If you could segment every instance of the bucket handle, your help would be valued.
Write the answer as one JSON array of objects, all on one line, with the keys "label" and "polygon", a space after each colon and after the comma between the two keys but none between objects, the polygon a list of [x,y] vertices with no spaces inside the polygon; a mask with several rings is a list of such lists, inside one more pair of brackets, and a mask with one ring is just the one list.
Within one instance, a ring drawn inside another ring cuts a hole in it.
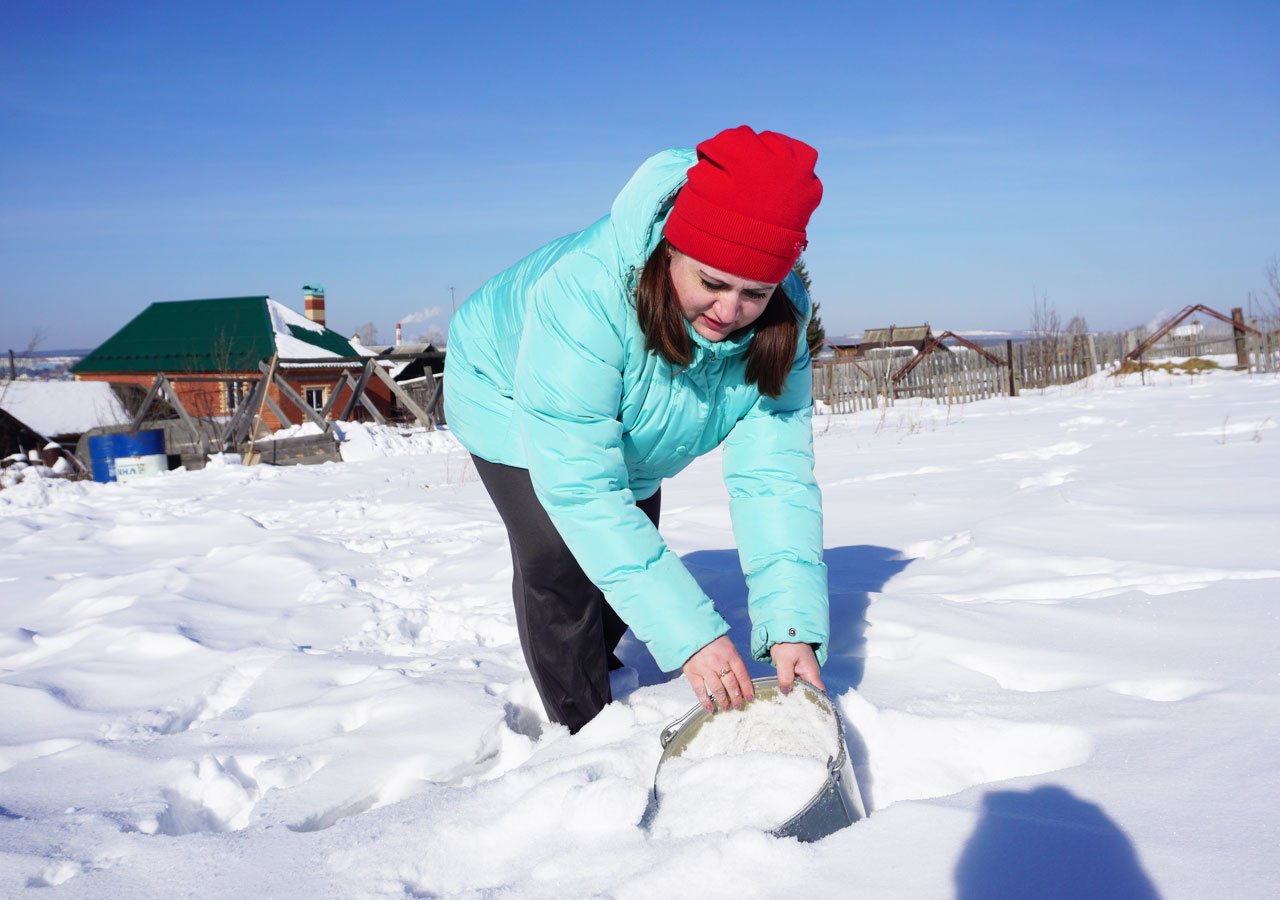
[{"label": "bucket handle", "polygon": [[686,723],[698,714],[704,711],[701,706],[696,706],[678,719],[667,725],[660,734],[660,741],[662,749],[665,750],[678,732],[683,728]]}]

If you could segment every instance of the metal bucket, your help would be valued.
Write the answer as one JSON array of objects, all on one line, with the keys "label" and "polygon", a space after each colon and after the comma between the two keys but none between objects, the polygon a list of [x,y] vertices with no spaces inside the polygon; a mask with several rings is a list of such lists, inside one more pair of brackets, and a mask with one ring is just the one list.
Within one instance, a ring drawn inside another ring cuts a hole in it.
[{"label": "metal bucket", "polygon": [[[798,799],[796,813],[768,832],[776,837],[794,837],[803,842],[816,841],[861,819],[866,816],[846,746],[843,722],[837,707],[826,694],[807,682],[797,679],[793,688],[828,714],[837,739],[838,754],[826,760],[828,775],[826,781],[812,797]],[[698,705],[662,730],[660,739],[663,749],[654,778],[654,785],[642,825],[647,828],[652,823],[661,800],[657,785],[659,773],[665,761],[682,755],[713,715]],[[767,700],[779,695],[777,677],[767,677],[752,680],[757,699]]]}]

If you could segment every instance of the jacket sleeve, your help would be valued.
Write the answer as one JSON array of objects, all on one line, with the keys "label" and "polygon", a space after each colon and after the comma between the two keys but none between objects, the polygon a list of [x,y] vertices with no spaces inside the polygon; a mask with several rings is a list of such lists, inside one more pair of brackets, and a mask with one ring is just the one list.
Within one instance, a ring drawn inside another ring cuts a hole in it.
[{"label": "jacket sleeve", "polygon": [[609,603],[645,644],[663,671],[677,670],[694,652],[728,631],[728,625],[637,504],[630,488],[622,448],[621,404],[624,362],[623,317],[630,313],[622,288],[602,266],[594,274],[579,267],[569,275],[551,269],[534,286],[516,368],[515,400],[531,478],[538,497],[586,575],[603,591]]},{"label": "jacket sleeve", "polygon": [[827,572],[823,557],[821,494],[815,480],[812,429],[812,375],[803,326],[798,350],[782,393],[776,400],[763,395],[725,440],[723,457],[724,479],[730,495],[730,515],[748,590],[748,603],[752,626],[751,654],[757,659],[769,661],[769,648],[777,642],[805,642],[815,645],[819,663],[824,665],[828,652],[829,618]]}]

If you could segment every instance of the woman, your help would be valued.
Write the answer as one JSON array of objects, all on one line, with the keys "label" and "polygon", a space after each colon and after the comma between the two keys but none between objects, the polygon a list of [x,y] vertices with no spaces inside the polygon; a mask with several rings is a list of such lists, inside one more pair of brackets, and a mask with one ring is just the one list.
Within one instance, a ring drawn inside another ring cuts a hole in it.
[{"label": "woman", "polygon": [[792,270],[805,243],[805,227],[823,192],[814,170],[816,150],[784,135],[739,126],[687,150],[668,150],[647,160],[618,195],[609,214],[585,230],[554,241],[490,280],[459,309],[450,326],[445,401],[450,427],[468,451],[509,532],[514,570],[513,590],[522,649],[549,717],[576,732],[611,700],[608,673],[615,648],[629,625],[665,672],[682,669],[704,709],[740,707],[754,696],[749,676],[722,616],[658,533],[661,482],[720,444],[734,530],[749,590],[753,657],[774,662],[784,690],[798,676],[820,686],[829,628],[819,492],[813,477],[810,368],[805,333],[811,302]]}]

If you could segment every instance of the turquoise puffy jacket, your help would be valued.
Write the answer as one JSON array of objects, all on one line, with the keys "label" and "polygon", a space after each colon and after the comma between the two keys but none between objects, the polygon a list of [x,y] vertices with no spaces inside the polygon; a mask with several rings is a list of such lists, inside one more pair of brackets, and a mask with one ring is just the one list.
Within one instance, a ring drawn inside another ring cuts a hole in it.
[{"label": "turquoise puffy jacket", "polygon": [[[649,158],[624,187],[607,215],[586,229],[553,242],[488,281],[456,312],[449,331],[445,399],[449,427],[468,450],[487,461],[528,469],[537,495],[584,571],[665,671],[677,670],[693,653],[729,630],[725,620],[635,502],[655,494],[661,482],[723,443],[723,476],[729,493],[731,519],[749,592],[753,657],[767,661],[772,643],[795,641],[817,645],[819,662],[825,662],[829,623],[820,493],[813,477],[811,374],[804,326],[792,370],[778,399],[770,399],[744,380],[749,335],[710,343],[691,329],[695,358],[683,371],[648,351],[632,302],[638,273],[662,236],[662,225],[695,157],[693,150],[670,150]],[[811,313],[809,297],[793,274],[783,284],[804,325]]]}]

